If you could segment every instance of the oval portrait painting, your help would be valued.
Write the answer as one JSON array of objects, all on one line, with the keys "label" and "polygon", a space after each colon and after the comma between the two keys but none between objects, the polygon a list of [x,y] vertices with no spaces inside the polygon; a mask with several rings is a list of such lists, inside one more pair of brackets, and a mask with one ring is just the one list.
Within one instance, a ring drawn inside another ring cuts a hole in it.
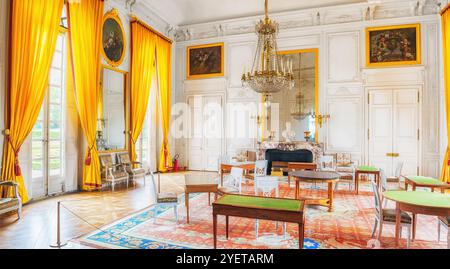
[{"label": "oval portrait painting", "polygon": [[102,41],[103,51],[105,59],[109,64],[113,66],[117,66],[121,64],[124,58],[125,54],[126,45],[124,29],[119,17],[118,16],[117,11],[114,10],[109,13],[105,15],[103,26],[103,32]]}]

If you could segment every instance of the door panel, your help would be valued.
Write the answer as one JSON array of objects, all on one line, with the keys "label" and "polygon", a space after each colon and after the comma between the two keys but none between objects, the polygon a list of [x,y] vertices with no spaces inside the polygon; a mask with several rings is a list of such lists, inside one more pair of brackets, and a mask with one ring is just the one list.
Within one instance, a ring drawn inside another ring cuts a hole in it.
[{"label": "door panel", "polygon": [[376,90],[371,92],[369,96],[369,164],[382,168],[385,170],[387,174],[392,174],[392,160],[386,157],[386,154],[392,151],[393,144],[392,131],[393,124],[392,123],[393,114],[392,97],[392,91],[380,91]]},{"label": "door panel", "polygon": [[205,164],[204,170],[209,171],[218,171],[218,161],[221,155],[222,149],[222,134],[223,128],[222,123],[223,119],[222,106],[222,98],[219,96],[209,96],[204,98],[204,107],[203,116],[204,114],[203,122],[204,142],[203,152],[204,156]]},{"label": "door panel", "polygon": [[418,144],[419,139],[418,135],[419,129],[419,106],[418,97],[419,91],[415,88],[410,90],[394,90],[394,97],[395,101],[394,112],[395,117],[394,118],[393,147],[393,152],[399,154],[399,158],[394,158],[395,163],[402,161],[404,162],[403,174],[409,175],[413,175],[417,174],[419,149]]},{"label": "door panel", "polygon": [[190,133],[189,146],[188,160],[189,166],[189,170],[203,170],[202,142],[203,138],[202,127],[202,98],[197,96],[193,97],[189,97],[188,102],[192,118],[189,135]]},{"label": "door panel", "polygon": [[222,96],[194,96],[188,98],[188,102],[191,112],[190,138],[188,142],[188,161],[190,170],[211,171],[218,171],[218,161],[222,153],[223,112],[222,111]]},{"label": "door panel", "polygon": [[[404,162],[402,174],[417,174],[419,162],[419,125],[420,121],[419,116],[420,109],[419,104],[419,89],[380,90],[374,90],[369,93],[369,164],[385,169],[387,176],[393,176],[398,162]],[[386,156],[390,153],[393,153],[399,156]]]}]

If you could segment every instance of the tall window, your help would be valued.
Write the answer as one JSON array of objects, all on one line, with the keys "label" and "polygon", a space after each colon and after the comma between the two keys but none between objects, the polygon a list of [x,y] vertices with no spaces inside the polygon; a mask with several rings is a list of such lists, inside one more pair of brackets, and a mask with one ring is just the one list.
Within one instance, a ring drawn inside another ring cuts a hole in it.
[{"label": "tall window", "polygon": [[65,28],[61,28],[61,32],[58,37],[49,75],[49,81],[47,94],[45,98],[37,121],[32,131],[32,140],[31,144],[32,150],[32,168],[33,190],[33,197],[35,198],[62,191],[64,168],[64,139],[63,135],[64,125],[64,104],[66,61],[67,48],[66,33]]},{"label": "tall window", "polygon": [[141,133],[136,144],[137,161],[141,162],[145,167],[154,169],[155,163],[156,154],[155,149],[156,141],[152,141],[156,139],[155,130],[157,130],[157,122],[156,118],[155,113],[157,114],[156,110],[157,100],[158,93],[157,92],[156,77],[154,77],[150,92],[149,101],[145,120],[142,132]]}]

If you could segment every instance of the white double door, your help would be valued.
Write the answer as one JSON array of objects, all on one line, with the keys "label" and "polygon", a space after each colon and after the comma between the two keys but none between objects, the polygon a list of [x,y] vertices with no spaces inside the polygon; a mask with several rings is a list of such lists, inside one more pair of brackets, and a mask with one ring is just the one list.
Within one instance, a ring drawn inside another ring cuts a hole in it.
[{"label": "white double door", "polygon": [[218,171],[218,162],[223,150],[223,97],[219,95],[196,95],[187,97],[187,103],[190,110],[190,126],[188,142],[188,166],[189,170],[200,171]]},{"label": "white double door", "polygon": [[368,136],[368,158],[369,164],[384,169],[389,177],[394,175],[397,164],[401,162],[405,163],[401,172],[406,175],[412,175],[419,174],[420,152],[420,105],[421,87],[414,87],[390,89],[375,89],[369,90],[368,99],[369,97],[368,121],[369,125]]}]

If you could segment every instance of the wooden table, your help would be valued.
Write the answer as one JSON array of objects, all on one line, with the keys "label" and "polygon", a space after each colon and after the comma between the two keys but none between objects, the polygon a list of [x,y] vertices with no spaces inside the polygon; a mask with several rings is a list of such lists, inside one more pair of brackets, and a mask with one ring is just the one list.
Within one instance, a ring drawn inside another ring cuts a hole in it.
[{"label": "wooden table", "polygon": [[292,171],[294,172],[289,172],[289,176],[295,180],[295,199],[300,199],[300,182],[305,182],[312,183],[316,182],[323,183],[327,183],[328,187],[328,194],[327,198],[307,198],[303,197],[306,201],[307,204],[325,206],[329,208],[329,212],[333,212],[333,204],[334,188],[333,184],[339,181],[340,175],[334,172],[316,171]]},{"label": "wooden table", "polygon": [[375,177],[375,181],[379,189],[381,181],[380,178],[380,171],[378,168],[371,166],[360,166],[356,169],[355,174],[355,191],[358,196],[359,192],[359,187],[360,175],[366,174],[367,175],[374,175]]},{"label": "wooden table", "polygon": [[210,175],[191,175],[187,174],[189,175],[185,175],[185,204],[187,212],[187,224],[190,220],[189,215],[189,193],[208,193],[208,203],[210,206],[210,193],[217,193],[218,188],[218,184],[214,176]]},{"label": "wooden table", "polygon": [[299,242],[299,249],[303,249],[304,233],[304,225],[305,221],[304,214],[304,201],[299,200],[275,198],[262,197],[239,195],[224,195],[213,203],[213,225],[214,247],[216,250],[217,246],[217,215],[222,215],[226,216],[226,237],[228,240],[229,234],[229,216],[237,217],[268,220],[275,221],[296,223],[298,224]]},{"label": "wooden table", "polygon": [[245,172],[246,173],[251,170],[254,170],[255,168],[255,162],[231,162],[227,163],[221,163],[220,172],[221,182],[221,186],[223,186],[223,177],[224,173],[231,171],[231,170],[233,167],[242,168]]},{"label": "wooden table", "polygon": [[408,190],[408,186],[410,185],[412,186],[412,190],[415,191],[417,187],[431,188],[432,193],[436,188],[441,189],[441,192],[444,193],[446,189],[450,189],[450,184],[445,183],[437,179],[429,177],[419,176],[403,176],[405,179],[405,190]]},{"label": "wooden table", "polygon": [[422,214],[427,215],[440,216],[445,217],[450,216],[450,196],[444,194],[428,192],[419,192],[397,191],[388,191],[383,193],[384,198],[391,200],[396,202],[396,229],[395,236],[396,246],[399,246],[400,230],[401,212],[404,211],[412,213],[413,215]]}]

